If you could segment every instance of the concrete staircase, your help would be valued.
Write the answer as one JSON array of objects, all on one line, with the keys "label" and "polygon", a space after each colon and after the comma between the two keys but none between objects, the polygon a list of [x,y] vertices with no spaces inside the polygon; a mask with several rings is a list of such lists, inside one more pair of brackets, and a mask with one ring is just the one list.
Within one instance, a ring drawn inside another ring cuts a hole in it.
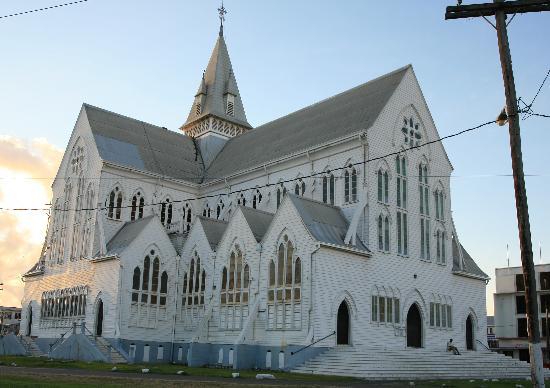
[{"label": "concrete staircase", "polygon": [[26,351],[28,356],[37,357],[46,356],[39,348],[31,337],[27,336],[19,336],[19,341]]},{"label": "concrete staircase", "polygon": [[111,363],[116,364],[124,364],[128,363],[127,359],[115,348],[106,340],[102,337],[96,337],[91,335],[87,335],[91,342],[95,344],[97,348]]},{"label": "concrete staircase", "polygon": [[[490,351],[466,351],[459,355],[454,355],[450,352],[408,348],[404,349],[386,349],[354,347],[350,346],[339,346],[325,352],[290,371],[297,373],[349,376],[374,380],[401,380],[454,379],[479,379],[488,378],[511,379],[522,379],[530,377],[530,368],[528,363]],[[545,371],[546,376],[550,378],[550,371]]]}]

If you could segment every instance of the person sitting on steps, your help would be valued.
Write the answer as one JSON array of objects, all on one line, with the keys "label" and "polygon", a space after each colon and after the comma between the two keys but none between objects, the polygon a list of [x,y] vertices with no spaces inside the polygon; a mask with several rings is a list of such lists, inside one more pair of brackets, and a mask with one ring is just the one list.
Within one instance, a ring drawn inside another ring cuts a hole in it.
[{"label": "person sitting on steps", "polygon": [[451,351],[456,355],[460,355],[460,353],[458,349],[453,343],[453,339],[452,338],[448,341],[447,346],[447,351]]}]

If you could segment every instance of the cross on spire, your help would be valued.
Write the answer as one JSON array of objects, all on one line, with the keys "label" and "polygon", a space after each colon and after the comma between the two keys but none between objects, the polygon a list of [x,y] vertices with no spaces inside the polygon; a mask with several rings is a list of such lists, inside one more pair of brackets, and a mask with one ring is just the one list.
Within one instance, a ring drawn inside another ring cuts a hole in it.
[{"label": "cross on spire", "polygon": [[223,25],[225,21],[225,14],[227,14],[227,10],[225,8],[222,0],[221,6],[218,10],[220,21],[220,28],[219,35],[222,36],[223,36]]}]

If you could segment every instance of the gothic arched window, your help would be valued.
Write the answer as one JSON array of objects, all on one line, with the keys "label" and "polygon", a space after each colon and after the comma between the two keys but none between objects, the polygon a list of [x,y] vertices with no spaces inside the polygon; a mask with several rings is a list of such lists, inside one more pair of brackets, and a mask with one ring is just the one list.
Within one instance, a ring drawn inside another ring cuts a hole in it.
[{"label": "gothic arched window", "polygon": [[404,118],[404,123],[402,128],[402,132],[404,137],[404,145],[408,145],[410,147],[416,146],[416,147],[420,145],[420,140],[421,142],[422,137],[419,125],[419,123],[414,121],[412,117],[408,118],[410,119]]},{"label": "gothic arched window", "polygon": [[183,296],[182,300],[185,307],[190,308],[199,306],[200,307],[204,306],[204,301],[206,285],[206,275],[205,271],[201,266],[201,260],[196,251],[195,251],[192,257],[188,271],[184,276],[184,281]]},{"label": "gothic arched window", "polygon": [[122,203],[123,198],[122,192],[117,185],[114,190],[112,190],[109,196],[108,213],[108,218],[119,220],[121,219]]},{"label": "gothic arched window", "polygon": [[182,216],[184,227],[184,231],[189,231],[191,227],[192,217],[192,210],[189,204],[187,202],[183,208],[183,216]]},{"label": "gothic arched window", "polygon": [[322,187],[323,203],[329,203],[334,206],[335,200],[335,179],[334,175],[327,171],[327,174],[323,176],[322,181]]},{"label": "gothic arched window", "polygon": [[217,206],[216,211],[216,218],[219,219],[225,206],[222,200],[223,199],[220,199]]},{"label": "gothic arched window", "polygon": [[203,217],[207,217],[210,218],[211,216],[211,210],[208,203],[205,206],[204,210],[203,208]]},{"label": "gothic arched window", "polygon": [[161,223],[165,226],[169,226],[172,222],[173,208],[173,206],[169,198],[166,198],[164,202],[161,203],[160,215],[160,219]]},{"label": "gothic arched window", "polygon": [[139,191],[132,197],[131,214],[130,220],[132,221],[134,220],[143,218],[144,204],[144,199],[140,191]]},{"label": "gothic arched window", "polygon": [[258,188],[256,190],[253,197],[252,207],[255,209],[258,207],[262,200],[262,195]]},{"label": "gothic arched window", "polygon": [[299,315],[299,305],[301,297],[301,260],[295,254],[295,247],[286,234],[278,246],[276,260],[271,259],[269,265],[268,310],[268,329],[294,328],[298,328],[299,324],[296,320]]},{"label": "gothic arched window", "polygon": [[385,204],[389,204],[389,177],[388,172],[381,169],[379,169],[377,173],[377,194],[378,201]]},{"label": "gothic arched window", "polygon": [[283,199],[287,192],[287,190],[283,183],[280,183],[280,185],[277,189],[276,198],[276,202],[277,210],[281,204]]},{"label": "gothic arched window", "polygon": [[357,201],[357,172],[355,168],[351,164],[344,170],[344,203],[348,203]]},{"label": "gothic arched window", "polygon": [[243,321],[248,315],[248,310],[250,279],[250,272],[249,265],[244,261],[241,249],[236,245],[230,255],[228,265],[223,267],[221,279],[220,308],[220,327],[230,329],[238,329],[242,327]]}]

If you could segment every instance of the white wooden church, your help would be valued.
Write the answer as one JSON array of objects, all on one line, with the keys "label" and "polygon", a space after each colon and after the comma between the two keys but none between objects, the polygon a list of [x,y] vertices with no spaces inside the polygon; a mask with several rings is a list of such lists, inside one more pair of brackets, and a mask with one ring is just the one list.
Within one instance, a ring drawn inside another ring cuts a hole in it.
[{"label": "white wooden church", "polygon": [[[236,368],[294,368],[330,349],[359,349],[377,354],[383,349],[421,348],[425,351],[443,352],[450,337],[460,350],[476,349],[486,342],[485,290],[487,278],[461,244],[451,216],[450,175],[453,169],[442,143],[422,144],[440,138],[412,67],[409,65],[256,128],[248,122],[221,27],[213,52],[194,96],[190,93],[191,111],[177,132],[86,104],[81,109],[53,186],[52,209],[43,251],[36,265],[23,275],[25,286],[21,332],[33,345],[53,356],[102,359],[117,356],[131,362],[178,362],[193,365],[219,364]],[[70,339],[82,349],[89,345],[99,350],[75,355]]]}]

